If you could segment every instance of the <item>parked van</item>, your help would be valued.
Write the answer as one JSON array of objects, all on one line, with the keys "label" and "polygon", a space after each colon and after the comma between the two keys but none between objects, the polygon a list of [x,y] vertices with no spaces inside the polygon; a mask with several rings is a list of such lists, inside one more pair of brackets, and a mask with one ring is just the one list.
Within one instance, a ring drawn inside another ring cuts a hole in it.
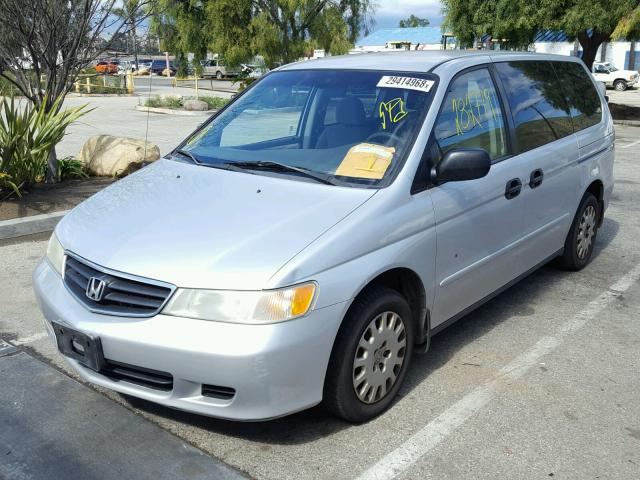
[{"label": "parked van", "polygon": [[363,422],[385,411],[402,385],[415,352],[427,352],[432,336],[550,260],[566,270],[579,270],[588,265],[613,187],[614,127],[606,102],[581,60],[569,57],[521,53],[409,52],[332,57],[284,66],[257,80],[165,157],[118,182],[80,204],[57,225],[44,260],[34,272],[34,284],[49,334],[78,374],[88,382],[175,408],[228,419],[257,420],[278,417],[324,402],[329,411],[349,421]]},{"label": "parked van", "polygon": [[232,68],[225,66],[222,58],[217,57],[213,59],[207,60],[201,62],[202,66],[202,76],[205,78],[214,77],[220,80],[226,77],[237,77],[240,73],[240,68]]}]

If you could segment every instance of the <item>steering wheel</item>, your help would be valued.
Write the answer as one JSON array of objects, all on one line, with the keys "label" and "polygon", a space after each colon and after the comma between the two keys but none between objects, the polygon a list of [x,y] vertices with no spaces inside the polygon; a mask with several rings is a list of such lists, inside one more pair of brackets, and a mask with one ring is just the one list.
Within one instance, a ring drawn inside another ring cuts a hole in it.
[{"label": "steering wheel", "polygon": [[[399,136],[394,133],[385,131],[379,131],[370,135],[366,140],[367,142],[382,143],[383,145],[387,145],[392,142],[397,144],[401,140]],[[381,142],[373,142],[377,137],[383,141]]]}]

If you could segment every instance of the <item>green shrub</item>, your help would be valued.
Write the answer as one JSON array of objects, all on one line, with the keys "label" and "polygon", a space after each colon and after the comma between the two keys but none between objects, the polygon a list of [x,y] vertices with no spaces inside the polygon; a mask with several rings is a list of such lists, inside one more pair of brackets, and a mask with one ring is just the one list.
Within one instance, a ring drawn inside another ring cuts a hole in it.
[{"label": "green shrub", "polygon": [[[58,159],[58,166],[57,179],[60,181],[72,179],[84,179],[89,177],[85,164],[80,160],[70,156]],[[43,170],[43,176],[46,175],[46,164]]]},{"label": "green shrub", "polygon": [[[183,108],[185,100],[193,99],[197,98],[195,96],[187,97],[178,97],[168,96],[164,97],[158,96],[153,96],[144,101],[144,106],[148,107],[178,109]],[[209,110],[219,109],[226,105],[229,101],[228,99],[210,96],[200,96],[198,99],[207,103]]]},{"label": "green shrub", "polygon": [[[91,75],[81,75],[76,79],[77,83],[74,86],[73,91],[80,93],[103,94],[126,94],[127,90],[124,84],[123,77],[119,75],[114,75],[95,74]],[[87,79],[89,79],[90,87],[86,86]]]},{"label": "green shrub", "polygon": [[7,79],[0,77],[0,96],[10,96],[16,93],[17,93],[17,88],[10,82]]},{"label": "green shrub", "polygon": [[169,108],[178,109],[183,107],[183,101],[181,97],[166,96],[166,97],[157,96],[153,96],[145,100],[144,106],[148,107],[157,108]]},{"label": "green shrub", "polygon": [[[207,103],[210,110],[216,110],[221,108],[225,106],[230,100],[218,97],[208,96],[200,96],[198,99]],[[194,96],[189,98],[195,98]]]},{"label": "green shrub", "polygon": [[88,112],[85,105],[58,111],[62,101],[62,96],[53,103],[48,113],[43,107],[37,108],[26,101],[22,106],[12,98],[4,98],[0,104],[0,189],[11,189],[19,196],[21,190],[42,179],[46,166],[49,153],[63,138],[66,128],[79,118]]}]

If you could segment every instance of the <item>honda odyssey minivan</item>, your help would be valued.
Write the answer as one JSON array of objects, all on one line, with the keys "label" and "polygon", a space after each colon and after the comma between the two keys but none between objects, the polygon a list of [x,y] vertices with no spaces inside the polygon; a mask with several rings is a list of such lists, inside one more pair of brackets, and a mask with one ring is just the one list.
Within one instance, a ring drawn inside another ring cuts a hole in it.
[{"label": "honda odyssey minivan", "polygon": [[77,206],[56,226],[45,258],[34,272],[34,285],[50,336],[75,370],[88,382],[178,409],[234,420],[260,420],[283,416],[323,402],[329,411],[349,421],[364,422],[387,409],[402,384],[414,353],[427,351],[433,335],[550,260],[568,271],[587,266],[613,188],[614,128],[607,104],[581,60],[535,53],[388,52],[337,57],[290,64],[265,75],[190,135],[171,154],[116,183]]}]

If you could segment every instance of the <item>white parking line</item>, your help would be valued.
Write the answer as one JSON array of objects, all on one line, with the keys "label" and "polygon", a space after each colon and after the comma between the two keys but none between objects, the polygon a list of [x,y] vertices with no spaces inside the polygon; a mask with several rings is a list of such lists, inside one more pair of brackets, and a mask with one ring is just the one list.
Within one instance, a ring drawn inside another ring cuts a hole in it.
[{"label": "white parking line", "polygon": [[640,144],[640,140],[639,140],[632,142],[628,144],[619,147],[624,149],[632,147],[632,146]]},{"label": "white parking line", "polygon": [[391,479],[410,468],[413,464],[430,451],[488,403],[507,384],[521,377],[532,367],[538,364],[541,358],[552,351],[562,343],[568,335],[581,329],[592,320],[616,298],[621,295],[640,279],[640,263],[601,294],[570,320],[563,324],[556,335],[543,337],[535,345],[502,368],[495,378],[478,387],[454,404],[395,449],[360,475],[357,480],[383,480]]},{"label": "white parking line", "polygon": [[42,331],[44,332],[39,332],[34,334],[11,341],[11,344],[18,346],[28,344],[39,340],[43,338],[47,337],[47,332]]}]

